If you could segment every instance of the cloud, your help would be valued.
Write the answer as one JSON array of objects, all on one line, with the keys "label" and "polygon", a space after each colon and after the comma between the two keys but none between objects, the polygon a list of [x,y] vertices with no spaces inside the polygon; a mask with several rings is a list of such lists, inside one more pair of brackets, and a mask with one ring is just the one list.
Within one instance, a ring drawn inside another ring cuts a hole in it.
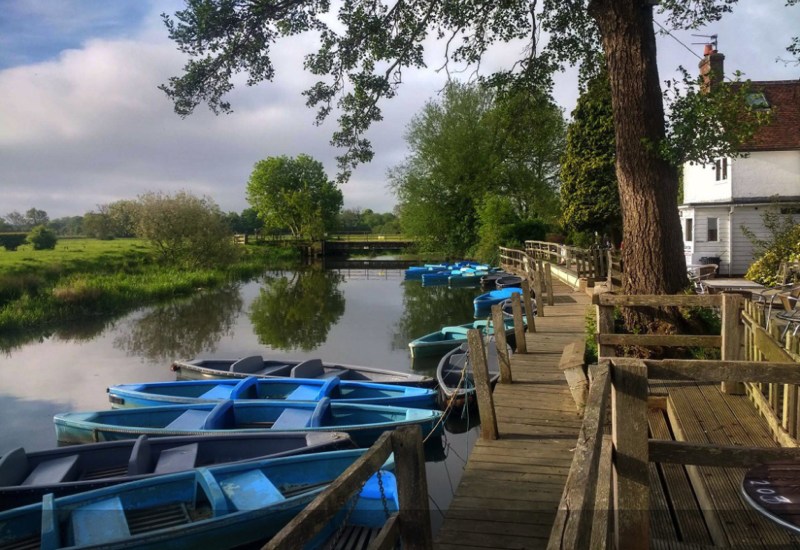
[{"label": "cloud", "polygon": [[[25,53],[23,35],[15,35],[12,55],[29,60],[15,66],[0,54],[0,107],[0,215],[33,207],[46,210],[51,217],[82,214],[100,204],[134,196],[149,190],[174,191],[184,189],[213,197],[225,211],[245,209],[245,184],[254,163],[266,156],[308,154],[321,161],[333,177],[337,151],[328,145],[336,120],[314,127],[314,112],[306,107],[301,93],[314,79],[302,70],[303,55],[313,46],[305,36],[283,40],[274,50],[276,81],[253,87],[238,86],[230,97],[235,113],[216,117],[202,104],[192,116],[182,119],[173,113],[170,102],[157,86],[180,72],[185,60],[168,39],[158,13],[180,7],[181,2],[114,2],[91,0],[97,9],[83,9],[85,1],[13,0],[0,20],[0,31],[14,28],[13,22],[35,13],[43,23],[18,27],[32,36],[63,35],[49,45],[49,55]],[[373,163],[359,167],[344,188],[345,205],[389,211],[395,199],[386,187],[386,169],[401,162],[407,153],[403,135],[413,115],[442,88],[446,77],[432,70],[441,64],[442,50],[433,48],[428,54],[429,70],[407,70],[397,97],[382,104],[385,118],[368,132],[376,153]],[[781,0],[743,0],[723,22],[698,33],[718,33],[728,69],[741,68],[752,79],[797,78],[797,69],[773,63],[796,33],[798,8],[784,8]],[[659,57],[662,80],[668,77],[679,63],[694,71],[698,59],[669,37],[659,37]],[[556,98],[569,114],[577,97],[574,70],[557,76]],[[501,45],[484,67],[519,55],[515,45]],[[685,31],[674,35],[687,44],[701,40]],[[0,38],[0,50],[10,42]],[[700,53],[702,46],[689,46]]]}]

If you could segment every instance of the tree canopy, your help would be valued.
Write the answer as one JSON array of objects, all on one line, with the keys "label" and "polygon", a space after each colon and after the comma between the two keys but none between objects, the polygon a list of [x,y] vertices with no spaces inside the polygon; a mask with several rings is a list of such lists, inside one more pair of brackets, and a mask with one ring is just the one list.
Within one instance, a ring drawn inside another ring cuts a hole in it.
[{"label": "tree canopy", "polygon": [[266,230],[279,230],[288,229],[293,236],[314,239],[319,239],[334,227],[343,202],[342,193],[327,176],[321,163],[306,155],[300,154],[295,159],[287,156],[271,157],[257,162],[247,184],[247,199],[262,221]]},{"label": "tree canopy", "polygon": [[[320,49],[306,57],[305,67],[320,79],[306,92],[307,103],[317,108],[320,121],[336,108],[340,111],[339,126],[331,141],[345,150],[340,159],[341,176],[345,178],[356,163],[372,159],[371,145],[364,132],[382,116],[378,100],[395,96],[406,68],[425,66],[424,53],[433,36],[444,49],[445,64],[452,62],[477,66],[493,44],[512,41],[524,43],[519,57],[485,79],[499,88],[548,89],[554,71],[578,63],[584,77],[594,74],[604,59],[611,87],[617,155],[616,167],[623,217],[625,290],[632,293],[675,293],[687,284],[677,207],[678,177],[676,168],[661,150],[667,136],[663,101],[657,64],[653,12],[656,3],[642,0],[476,0],[468,2],[361,0],[345,0],[338,5],[338,22],[329,17],[332,5],[329,0],[288,0],[280,3],[246,0],[188,0],[186,9],[164,18],[170,36],[190,58],[181,77],[173,77],[162,88],[173,101],[177,112],[186,116],[203,100],[216,112],[231,110],[226,98],[236,73],[247,72],[250,85],[275,77],[271,47],[279,38],[311,31],[319,36]],[[715,21],[733,9],[738,0],[662,0],[657,4],[667,28],[693,29]],[[548,41],[539,41],[543,30]]]},{"label": "tree canopy", "polygon": [[622,228],[622,221],[615,167],[615,146],[611,92],[607,74],[603,71],[588,82],[586,88],[579,98],[567,131],[566,145],[561,166],[561,184],[562,223],[575,240],[590,240],[593,233],[606,234],[618,243]]}]

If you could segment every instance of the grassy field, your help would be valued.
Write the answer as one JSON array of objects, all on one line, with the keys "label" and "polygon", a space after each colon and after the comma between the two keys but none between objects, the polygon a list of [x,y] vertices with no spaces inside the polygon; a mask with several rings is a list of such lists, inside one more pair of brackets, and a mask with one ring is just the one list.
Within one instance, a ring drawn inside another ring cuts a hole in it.
[{"label": "grassy field", "polygon": [[54,250],[35,251],[26,246],[12,252],[0,250],[0,331],[22,331],[50,326],[60,323],[105,315],[114,315],[148,303],[193,293],[199,289],[216,287],[228,281],[258,274],[268,265],[294,254],[291,250],[277,250],[254,246],[244,247],[238,262],[216,268],[191,270],[158,264],[145,241],[133,239],[104,241],[89,239],[60,240]]}]

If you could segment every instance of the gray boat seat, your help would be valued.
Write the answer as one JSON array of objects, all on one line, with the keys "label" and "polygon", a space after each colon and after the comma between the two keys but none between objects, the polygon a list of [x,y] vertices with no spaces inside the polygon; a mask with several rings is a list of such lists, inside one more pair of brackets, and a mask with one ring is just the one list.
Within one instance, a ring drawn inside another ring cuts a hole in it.
[{"label": "gray boat seat", "polygon": [[137,439],[133,446],[129,460],[127,473],[132,476],[146,474],[152,472],[152,454],[149,440],[146,435],[140,435]]},{"label": "gray boat seat", "polygon": [[205,409],[188,409],[164,427],[168,430],[185,431],[196,431],[204,429],[204,425],[209,413],[209,411]]},{"label": "gray boat seat", "polygon": [[157,474],[165,474],[194,468],[198,452],[198,444],[197,442],[163,450],[159,455],[154,471]]},{"label": "gray boat seat", "polygon": [[42,485],[59,483],[73,480],[77,477],[78,469],[79,455],[75,454],[44,461],[37,465],[20,485]]},{"label": "gray boat seat", "polygon": [[242,358],[232,363],[229,369],[230,372],[237,373],[243,373],[252,374],[264,368],[264,359],[260,356],[247,356],[249,357]]},{"label": "gray boat seat", "polygon": [[131,537],[121,500],[118,496],[100,501],[91,502],[73,511],[71,515],[71,521],[75,546],[101,545],[113,541],[119,541]]},{"label": "gray boat seat", "polygon": [[211,389],[210,389],[199,396],[202,399],[214,400],[223,399],[227,399],[231,398],[232,389],[236,386],[228,384],[218,384],[216,385],[212,385]]},{"label": "gray boat seat", "polygon": [[208,430],[216,430],[230,428],[235,425],[235,418],[233,404],[233,400],[225,400],[220,402],[209,412],[203,425],[203,429]]},{"label": "gray boat seat", "polygon": [[325,371],[321,359],[309,359],[298,364],[291,369],[290,377],[295,378],[317,378],[323,375]]},{"label": "gray boat seat", "polygon": [[315,409],[307,408],[286,408],[278,417],[273,424],[271,429],[276,430],[296,430],[308,427]]},{"label": "gray boat seat", "polygon": [[28,464],[27,455],[23,447],[18,447],[8,452],[0,458],[0,486],[8,486],[17,485],[26,477],[28,470]]},{"label": "gray boat seat", "polygon": [[261,470],[253,469],[227,478],[219,483],[228,500],[239,510],[253,510],[260,509],[286,499],[280,491]]}]

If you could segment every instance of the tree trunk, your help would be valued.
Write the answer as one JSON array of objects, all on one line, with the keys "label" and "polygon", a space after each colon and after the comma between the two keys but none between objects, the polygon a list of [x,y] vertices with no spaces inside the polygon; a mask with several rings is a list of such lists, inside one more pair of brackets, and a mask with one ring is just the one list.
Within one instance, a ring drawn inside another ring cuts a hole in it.
[{"label": "tree trunk", "polygon": [[685,259],[683,253],[683,241],[677,207],[678,181],[677,170],[659,156],[657,148],[665,136],[664,110],[656,60],[656,48],[651,6],[644,0],[593,0],[590,4],[590,13],[599,26],[610,79],[616,139],[616,169],[623,220],[624,292],[632,294],[670,294],[680,292],[687,284]]}]

